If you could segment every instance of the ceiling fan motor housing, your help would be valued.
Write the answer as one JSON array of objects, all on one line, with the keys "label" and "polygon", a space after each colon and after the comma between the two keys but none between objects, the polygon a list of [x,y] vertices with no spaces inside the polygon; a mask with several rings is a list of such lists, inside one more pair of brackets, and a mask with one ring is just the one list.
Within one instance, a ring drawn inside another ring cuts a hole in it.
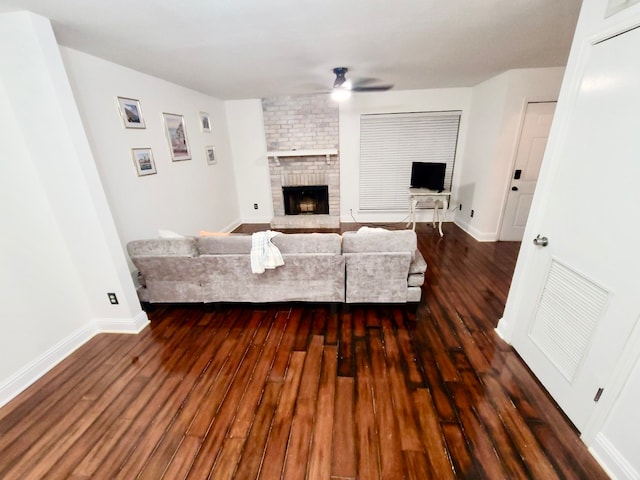
[{"label": "ceiling fan motor housing", "polygon": [[336,76],[336,78],[334,82],[334,88],[338,88],[342,86],[345,82],[346,80],[345,76],[348,70],[348,68],[344,67],[337,67],[333,69],[333,71]]}]

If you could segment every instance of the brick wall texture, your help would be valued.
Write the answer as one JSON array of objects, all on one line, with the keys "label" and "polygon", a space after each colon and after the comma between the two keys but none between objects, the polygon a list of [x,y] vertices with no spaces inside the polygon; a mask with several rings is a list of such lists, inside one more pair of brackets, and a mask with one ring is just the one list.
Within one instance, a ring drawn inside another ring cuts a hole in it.
[{"label": "brick wall texture", "polygon": [[267,149],[271,151],[282,151],[312,149],[338,148],[339,140],[339,111],[336,102],[332,101],[329,95],[314,95],[312,96],[294,96],[267,98],[262,100],[263,111]]}]

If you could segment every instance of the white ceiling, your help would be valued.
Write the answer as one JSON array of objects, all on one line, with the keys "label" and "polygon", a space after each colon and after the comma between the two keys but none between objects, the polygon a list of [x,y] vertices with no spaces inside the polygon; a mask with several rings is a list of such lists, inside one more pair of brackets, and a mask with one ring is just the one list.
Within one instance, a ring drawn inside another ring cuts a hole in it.
[{"label": "white ceiling", "polygon": [[0,12],[28,10],[51,19],[58,43],[223,99],[254,98],[284,95],[309,94],[328,90],[333,82],[332,67],[348,66],[347,79],[372,78],[395,85],[395,89],[417,89],[473,86],[506,70],[517,68],[565,66],[580,6],[580,0],[187,0],[0,0]]}]

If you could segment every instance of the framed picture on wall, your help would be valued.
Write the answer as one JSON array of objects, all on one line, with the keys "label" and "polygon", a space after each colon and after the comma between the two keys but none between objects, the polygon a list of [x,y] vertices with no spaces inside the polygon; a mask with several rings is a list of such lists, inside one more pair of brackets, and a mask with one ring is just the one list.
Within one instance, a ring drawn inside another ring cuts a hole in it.
[{"label": "framed picture on wall", "polygon": [[169,144],[172,161],[176,161],[187,160],[191,158],[186,132],[186,129],[183,116],[181,115],[167,113],[163,113],[163,115],[165,126],[165,131]]},{"label": "framed picture on wall", "polygon": [[216,157],[215,154],[215,148],[212,146],[207,146],[205,148],[207,163],[209,165],[213,165],[217,163]]},{"label": "framed picture on wall", "polygon": [[147,175],[156,174],[157,172],[151,148],[132,148],[132,154],[134,162],[138,176],[143,176]]},{"label": "framed picture on wall", "polygon": [[211,132],[211,125],[209,113],[201,112],[199,114],[200,124],[202,132]]},{"label": "framed picture on wall", "polygon": [[121,97],[117,97],[118,106],[119,112],[125,127],[128,128],[133,128],[142,129],[146,128],[139,101],[135,99]]}]

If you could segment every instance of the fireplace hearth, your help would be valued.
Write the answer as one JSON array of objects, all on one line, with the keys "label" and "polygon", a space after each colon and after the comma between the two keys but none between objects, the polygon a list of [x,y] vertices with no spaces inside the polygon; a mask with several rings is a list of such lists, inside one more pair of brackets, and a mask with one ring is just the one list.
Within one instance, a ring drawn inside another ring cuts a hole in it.
[{"label": "fireplace hearth", "polygon": [[324,215],[329,214],[329,198],[327,185],[310,185],[306,186],[292,186],[282,187],[284,199],[284,203],[285,215]]}]

